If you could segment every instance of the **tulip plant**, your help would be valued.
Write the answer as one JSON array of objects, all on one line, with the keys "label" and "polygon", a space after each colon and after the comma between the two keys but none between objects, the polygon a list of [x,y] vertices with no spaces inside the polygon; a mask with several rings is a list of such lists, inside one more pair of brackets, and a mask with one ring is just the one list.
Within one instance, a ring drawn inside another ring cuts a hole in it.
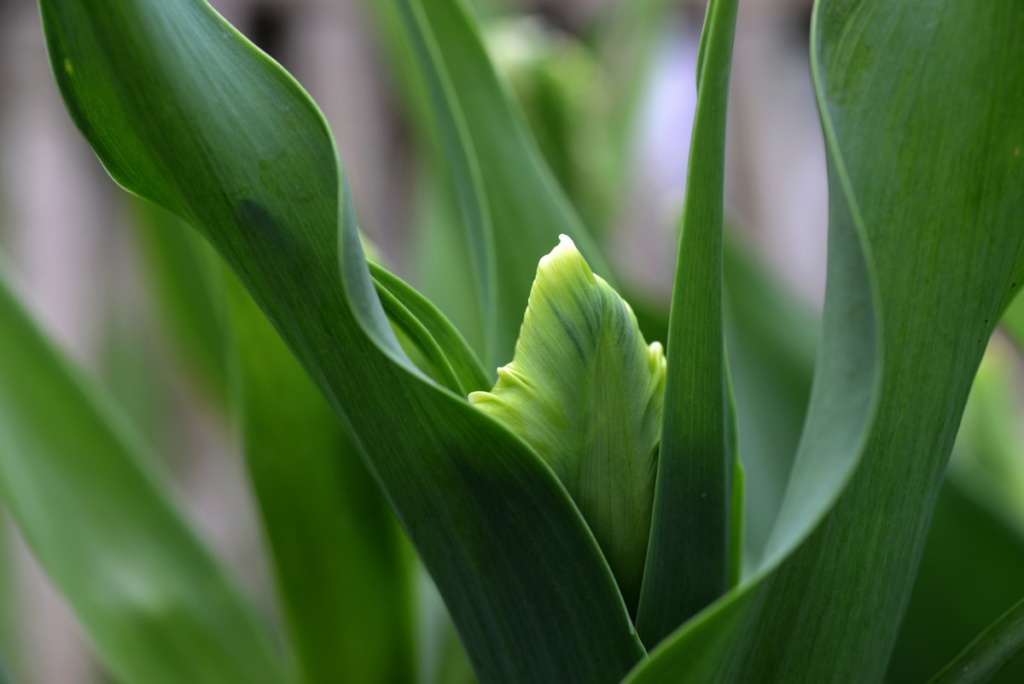
[{"label": "tulip plant", "polygon": [[[697,66],[698,99],[667,339],[647,339],[601,253],[557,184],[489,57],[473,12],[460,0],[370,0],[392,44],[452,201],[446,232],[461,260],[449,269],[470,310],[458,327],[421,293],[366,255],[336,143],[316,105],[293,78],[200,0],[39,0],[51,64],[69,113],[111,176],[126,190],[168,210],[198,231],[231,270],[226,287],[242,391],[248,469],[264,526],[283,626],[280,643],[183,518],[142,442],[106,396],[61,358],[6,288],[0,293],[0,496],[35,554],[72,608],[101,660],[118,681],[236,683],[412,681],[409,565],[384,510],[388,506],[438,589],[477,678],[485,682],[874,682],[885,676],[969,389],[991,334],[1024,281],[1024,8],[1017,0],[817,0],[812,25],[812,70],[828,157],[830,202],[827,295],[806,419],[777,505],[751,525],[748,504],[763,485],[757,447],[738,438],[723,290],[725,118],[737,0],[710,0]],[[1024,640],[1018,607],[979,638],[940,678],[978,682],[994,674]],[[356,539],[366,554],[345,553]]]}]

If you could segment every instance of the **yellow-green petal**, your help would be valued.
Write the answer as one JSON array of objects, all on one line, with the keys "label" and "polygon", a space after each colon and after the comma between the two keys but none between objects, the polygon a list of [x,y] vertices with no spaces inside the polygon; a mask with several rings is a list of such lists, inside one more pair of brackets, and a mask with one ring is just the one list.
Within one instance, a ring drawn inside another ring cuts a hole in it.
[{"label": "yellow-green petal", "polygon": [[551,466],[578,506],[604,552],[630,609],[635,609],[643,574],[652,509],[665,378],[665,359],[660,343],[646,344],[630,306],[601,278],[594,274],[569,237],[561,236],[559,245],[540,261],[512,363],[498,370],[499,379],[491,392],[472,392],[470,401],[517,433]]}]

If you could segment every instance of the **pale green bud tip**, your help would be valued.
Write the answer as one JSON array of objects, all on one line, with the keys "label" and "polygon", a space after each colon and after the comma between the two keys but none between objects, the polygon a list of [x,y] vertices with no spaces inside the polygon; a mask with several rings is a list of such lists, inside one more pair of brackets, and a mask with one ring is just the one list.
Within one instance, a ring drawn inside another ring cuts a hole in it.
[{"label": "pale green bud tip", "polygon": [[592,529],[622,589],[628,605],[635,606],[642,578],[652,509],[665,377],[665,358],[661,344],[644,342],[631,307],[601,278],[594,274],[570,238],[563,235],[554,250],[540,260],[513,361],[498,370],[498,380],[492,391],[471,393],[469,401],[505,424],[531,446],[555,471]]}]

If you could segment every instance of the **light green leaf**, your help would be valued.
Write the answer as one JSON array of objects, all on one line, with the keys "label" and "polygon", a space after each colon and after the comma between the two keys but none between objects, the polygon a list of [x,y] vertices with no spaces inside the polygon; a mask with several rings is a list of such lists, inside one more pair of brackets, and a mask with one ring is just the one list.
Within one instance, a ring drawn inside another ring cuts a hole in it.
[{"label": "light green leaf", "polygon": [[[1020,350],[1024,351],[1024,293],[1018,293],[1004,315],[1002,322],[1005,329]],[[1020,282],[1015,287],[1021,287]]]},{"label": "light green leaf", "polygon": [[492,391],[472,393],[469,401],[514,430],[550,465],[573,498],[604,551],[631,610],[635,609],[643,573],[653,498],[664,389],[665,361],[660,343],[645,344],[629,305],[602,279],[594,274],[568,237],[562,236],[560,245],[540,261],[513,361],[498,371],[499,379]]},{"label": "light green leaf", "polygon": [[731,524],[731,479],[736,457],[729,447],[729,422],[730,403],[725,360],[722,306],[725,136],[726,108],[737,0],[715,0],[709,5],[701,45],[708,56],[698,76],[698,102],[695,117],[668,341],[670,363],[667,376],[661,453],[658,465],[655,507],[637,625],[644,642],[651,648],[687,619],[723,594],[729,585],[731,536],[739,530]]},{"label": "light green leaf", "polygon": [[180,220],[159,207],[132,199],[129,205],[135,218],[132,226],[143,265],[143,275],[149,286],[162,324],[160,330],[173,344],[186,370],[191,372],[199,387],[207,392],[220,409],[228,404],[228,364],[226,359],[225,320],[223,287],[212,250],[197,236],[181,224]]},{"label": "light green leaf", "polygon": [[74,119],[113,176],[128,189],[175,210],[205,235],[227,261],[350,430],[355,444],[437,584],[482,681],[616,681],[644,654],[614,580],[596,542],[566,492],[549,469],[522,441],[460,397],[430,381],[406,358],[388,324],[365,263],[351,203],[332,137],[315,104],[283,70],[243,39],[202,1],[182,0],[42,0],[44,25],[58,83]]},{"label": "light green leaf", "polygon": [[37,330],[0,279],[0,441],[0,495],[38,560],[74,611],[103,660],[117,677],[129,682],[175,683],[183,681],[217,684],[281,683],[286,679],[264,631],[225,574],[180,517],[159,477],[149,469],[157,460],[148,454],[108,400],[66,363]]},{"label": "light green leaf", "polygon": [[781,288],[735,241],[725,241],[724,263],[726,339],[732,380],[736,397],[740,455],[747,474],[745,525],[745,570],[753,569],[760,559],[780,509],[800,436],[810,394],[820,323],[810,311]]},{"label": "light green leaf", "polygon": [[814,72],[830,161],[830,223],[829,276],[822,343],[807,423],[784,504],[761,566],[749,582],[681,629],[636,674],[635,681],[680,681],[670,673],[686,671],[688,681],[720,680],[743,681],[766,674],[783,681],[876,681],[883,677],[930,516],[970,384],[992,330],[1020,281],[1024,260],[1024,236],[1019,229],[1024,160],[1014,152],[1024,141],[1024,45],[1016,35],[1024,20],[1024,6],[1010,2],[981,5],[960,0],[910,0],[896,4],[878,0],[822,0],[812,22]]}]

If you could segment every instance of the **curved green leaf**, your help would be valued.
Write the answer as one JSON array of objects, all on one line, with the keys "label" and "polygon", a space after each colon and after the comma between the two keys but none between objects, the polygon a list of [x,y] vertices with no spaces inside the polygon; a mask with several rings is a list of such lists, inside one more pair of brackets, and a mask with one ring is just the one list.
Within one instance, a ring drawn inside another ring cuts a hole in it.
[{"label": "curved green leaf", "polygon": [[740,449],[739,454],[747,473],[745,524],[745,570],[749,571],[758,564],[781,506],[807,409],[813,375],[820,323],[811,312],[783,290],[736,242],[727,239],[725,243],[724,264],[726,340],[731,374],[736,397]]},{"label": "curved green leaf", "polygon": [[[921,565],[887,672],[888,682],[926,681],[955,654],[1023,594],[1020,579],[1024,574],[1024,536],[994,511],[988,490],[978,491],[959,482],[960,478],[948,478],[939,498],[922,556]],[[1024,679],[1024,661],[1019,656],[993,680],[1002,684],[1014,684]]]},{"label": "curved green leaf", "polygon": [[[404,321],[406,333],[422,339],[421,348],[435,347],[444,358],[438,360],[438,365],[442,361],[449,366],[461,394],[486,389],[491,383],[486,372],[468,344],[451,323],[423,296],[399,278],[378,265],[370,263],[369,267],[378,292],[387,311],[384,293],[391,297],[400,308],[401,313],[408,316]],[[404,325],[387,312],[394,325]]]},{"label": "curved green leaf", "polygon": [[730,408],[723,337],[722,291],[724,198],[725,122],[733,37],[737,10],[737,0],[715,0],[709,5],[701,45],[709,56],[698,76],[698,99],[672,304],[668,344],[669,354],[661,451],[658,464],[657,487],[650,542],[637,621],[638,630],[648,647],[657,643],[680,624],[720,596],[728,589],[731,540],[731,479],[736,460],[728,445],[728,416]]},{"label": "curved green leaf", "polygon": [[1024,140],[1024,73],[1024,47],[1015,34],[1024,19],[1024,5],[1008,2],[980,5],[962,0],[887,2],[883,0],[825,0],[816,7],[813,33],[815,76],[830,161],[830,257],[823,340],[808,419],[785,501],[761,568],[749,582],[682,629],[636,673],[636,681],[663,681],[685,663],[693,679],[741,681],[766,675],[785,681],[876,681],[884,674],[933,505],[972,378],[992,329],[1019,283],[1024,262],[1024,236],[1019,229],[1024,162],[1014,151]]},{"label": "curved green leaf", "polygon": [[171,208],[197,226],[225,258],[350,429],[359,450],[440,589],[481,680],[614,681],[644,655],[610,571],[582,518],[548,467],[520,440],[466,401],[429,381],[403,354],[378,302],[357,235],[354,213],[330,133],[314,104],[285,72],[250,45],[203,2],[189,0],[42,0],[44,24],[57,80],[74,119],[113,176],[128,189]]},{"label": "curved green leaf", "polygon": [[389,508],[333,410],[260,311],[233,277],[227,276],[231,318],[241,372],[242,402],[246,461],[273,558],[278,596],[302,682],[327,684],[338,682],[412,682],[411,576],[399,542],[399,532]]},{"label": "curved green leaf", "polygon": [[602,279],[594,274],[568,237],[562,236],[560,245],[540,261],[512,363],[499,369],[497,385],[490,391],[470,394],[471,402],[518,433],[550,465],[573,498],[604,551],[630,609],[635,611],[643,574],[651,516],[664,391],[665,361],[660,343],[645,344],[629,305]]},{"label": "curved green leaf", "polygon": [[[1024,594],[1019,578],[1024,577],[1024,515],[1024,429],[1019,416],[1020,389],[1015,378],[1016,353],[1000,340],[991,341],[975,378],[959,429],[953,455],[922,554],[921,563],[888,671],[890,681],[924,681],[948,662],[950,658]],[[992,681],[1011,684],[1024,680],[1024,658],[1018,657]]]},{"label": "curved green leaf", "polygon": [[103,660],[120,679],[134,682],[279,683],[285,681],[283,670],[250,608],[175,510],[164,485],[149,468],[157,459],[149,456],[107,399],[70,368],[37,330],[0,279],[0,443],[0,494],[33,552],[81,621]]},{"label": "curved green leaf", "polygon": [[1015,656],[1024,649],[1024,599],[1013,606],[965,648],[956,658],[931,680],[931,684],[982,684],[988,682]]},{"label": "curved green leaf", "polygon": [[522,121],[512,108],[462,0],[397,0],[377,8],[385,14],[398,13],[403,34],[413,53],[423,87],[427,93],[434,127],[453,179],[473,263],[488,333],[486,361],[492,365],[510,360],[536,264],[562,233],[569,235],[597,271],[608,274],[601,257],[549,171]]}]

